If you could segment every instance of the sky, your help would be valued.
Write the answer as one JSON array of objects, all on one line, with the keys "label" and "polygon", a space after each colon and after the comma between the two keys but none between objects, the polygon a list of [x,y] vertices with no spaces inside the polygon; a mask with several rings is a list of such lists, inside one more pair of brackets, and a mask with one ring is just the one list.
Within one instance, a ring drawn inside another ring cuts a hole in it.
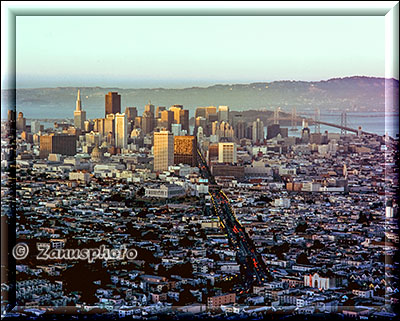
[{"label": "sky", "polygon": [[283,80],[295,80],[314,81],[357,75],[381,77],[385,76],[384,58],[385,54],[385,28],[384,17],[374,16],[309,17],[245,16],[228,17],[202,16],[187,17],[177,16],[84,17],[80,16],[16,16],[16,56],[17,88],[57,87],[62,86],[91,86],[133,88],[155,87],[180,88],[195,86],[205,86],[221,83],[231,84]]}]

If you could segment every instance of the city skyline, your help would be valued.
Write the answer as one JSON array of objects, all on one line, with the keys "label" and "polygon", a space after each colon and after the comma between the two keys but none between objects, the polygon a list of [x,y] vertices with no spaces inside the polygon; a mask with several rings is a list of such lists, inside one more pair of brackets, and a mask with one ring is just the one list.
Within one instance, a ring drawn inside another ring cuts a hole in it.
[{"label": "city skyline", "polygon": [[[295,80],[313,81],[332,78],[358,75],[380,77],[385,77],[384,59],[385,55],[384,17],[168,17],[19,17],[16,22],[17,88],[30,88],[64,86],[107,86],[127,88],[163,87],[178,88],[189,86],[205,86],[217,83],[240,83],[264,81]],[[106,46],[107,41],[113,44]]]},{"label": "city skyline", "polygon": [[399,317],[400,280],[397,274],[399,247],[399,186],[398,21],[399,2],[296,2],[226,3],[190,2],[177,4],[98,2],[92,7],[86,2],[62,2],[56,6],[2,3],[2,23],[9,56],[2,51],[2,85],[1,155],[3,248],[1,316],[14,320],[74,319],[201,320],[241,320],[356,319],[393,320]]}]

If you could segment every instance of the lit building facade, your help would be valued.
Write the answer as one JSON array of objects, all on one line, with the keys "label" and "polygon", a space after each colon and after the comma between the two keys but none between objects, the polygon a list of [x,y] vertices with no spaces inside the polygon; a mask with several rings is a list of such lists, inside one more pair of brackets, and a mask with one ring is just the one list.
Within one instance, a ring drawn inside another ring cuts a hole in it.
[{"label": "lit building facade", "polygon": [[121,96],[116,92],[110,92],[106,95],[105,96],[105,115],[110,114],[122,113],[121,112]]},{"label": "lit building facade", "polygon": [[115,113],[115,145],[117,148],[121,148],[125,149],[127,148],[128,128],[127,116],[125,113],[121,114],[117,113],[116,115]]},{"label": "lit building facade", "polygon": [[187,164],[193,167],[197,165],[197,145],[195,136],[174,136],[174,164]]},{"label": "lit building facade", "polygon": [[79,89],[78,91],[76,104],[76,108],[74,112],[74,127],[78,129],[84,130],[84,124],[86,120],[86,112],[82,110],[80,91]]},{"label": "lit building facade", "polygon": [[218,162],[221,163],[236,163],[237,161],[237,150],[236,143],[230,143],[222,142],[218,144]]},{"label": "lit building facade", "polygon": [[154,161],[154,166],[153,168],[155,172],[160,171],[168,170],[169,166],[173,165],[174,161],[174,138],[171,132],[167,131],[154,132],[154,143],[153,147]]}]

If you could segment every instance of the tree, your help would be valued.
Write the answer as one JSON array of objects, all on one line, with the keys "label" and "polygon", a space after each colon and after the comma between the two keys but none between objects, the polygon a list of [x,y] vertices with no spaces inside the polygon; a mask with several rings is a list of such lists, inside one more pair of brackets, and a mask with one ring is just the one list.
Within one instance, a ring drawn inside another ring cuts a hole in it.
[{"label": "tree", "polygon": [[166,271],[170,274],[168,275],[178,275],[184,278],[192,278],[193,276],[193,268],[191,263],[189,262],[188,262],[181,264],[177,264],[173,266],[169,269]]},{"label": "tree", "polygon": [[169,277],[170,273],[168,272],[166,267],[162,264],[159,264],[158,268],[157,273],[159,276]]},{"label": "tree", "polygon": [[360,213],[358,220],[357,218],[357,223],[368,225],[369,225],[369,221],[366,214],[364,213]]},{"label": "tree", "polygon": [[136,195],[141,197],[145,195],[145,191],[144,187],[141,187],[141,188],[137,190]]},{"label": "tree", "polygon": [[299,222],[296,227],[295,230],[296,233],[303,233],[307,230],[308,226],[307,222],[303,221],[301,222]]},{"label": "tree", "polygon": [[296,263],[299,264],[310,265],[310,262],[306,254],[304,252],[300,254],[299,254],[296,259]]},{"label": "tree", "polygon": [[75,291],[79,292],[81,296],[80,301],[92,305],[98,301],[95,294],[97,287],[93,282],[97,280],[101,280],[105,284],[110,282],[109,274],[107,273],[106,269],[102,267],[102,260],[95,260],[92,264],[85,261],[79,261],[73,266],[69,268],[62,273],[63,286],[66,293],[74,292]]},{"label": "tree", "polygon": [[195,301],[195,299],[193,295],[190,291],[190,288],[188,287],[184,287],[183,291],[181,293],[180,291],[178,305],[183,306],[191,303]]},{"label": "tree", "polygon": [[322,242],[321,244],[321,241],[317,239],[313,241],[315,242],[314,243],[311,248],[314,249],[321,249],[325,248],[325,246]]},{"label": "tree", "polygon": [[184,236],[184,237],[179,240],[179,242],[180,246],[184,248],[189,248],[194,246],[195,242],[196,241],[189,239],[187,235]]}]

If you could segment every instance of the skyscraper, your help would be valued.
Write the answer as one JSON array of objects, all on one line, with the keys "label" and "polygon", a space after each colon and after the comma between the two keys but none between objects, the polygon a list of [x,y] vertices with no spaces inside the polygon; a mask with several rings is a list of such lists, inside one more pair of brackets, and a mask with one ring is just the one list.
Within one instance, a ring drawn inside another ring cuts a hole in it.
[{"label": "skyscraper", "polygon": [[197,160],[197,145],[195,136],[174,136],[174,164],[187,164],[191,166],[196,166]]},{"label": "skyscraper", "polygon": [[241,139],[246,137],[246,123],[242,121],[238,121],[235,125],[234,127],[235,129],[235,136],[237,139]]},{"label": "skyscraper", "polygon": [[134,124],[134,128],[142,128],[142,116],[137,116],[136,118],[135,116]]},{"label": "skyscraper", "polygon": [[258,117],[257,120],[253,122],[252,135],[252,139],[253,143],[259,142],[264,140],[264,124]]},{"label": "skyscraper", "polygon": [[16,129],[20,131],[25,131],[26,129],[26,119],[24,117],[22,112],[19,112],[18,115],[18,117],[16,121]]},{"label": "skyscraper", "polygon": [[234,131],[233,127],[227,122],[223,121],[221,122],[219,122],[218,125],[217,133],[216,133],[219,138],[230,137],[228,138],[233,138],[234,136]]},{"label": "skyscraper", "polygon": [[203,130],[203,134],[206,134],[207,127],[207,121],[205,117],[200,116],[196,118],[195,119],[195,125],[193,135],[197,135],[198,128],[200,128],[200,126]]},{"label": "skyscraper", "polygon": [[201,126],[197,128],[197,132],[196,133],[197,137],[197,141],[200,143],[202,142],[204,138],[204,134],[203,127],[202,128]]},{"label": "skyscraper", "polygon": [[93,120],[93,131],[99,133],[102,140],[107,134],[105,130],[105,118],[98,118]]},{"label": "skyscraper", "polygon": [[40,130],[40,121],[36,120],[33,120],[31,123],[31,132],[34,134],[38,133]]},{"label": "skyscraper", "polygon": [[280,134],[280,125],[278,124],[272,124],[267,127],[267,139],[271,139],[275,137],[279,134]]},{"label": "skyscraper", "polygon": [[110,92],[106,95],[105,96],[105,115],[110,114],[122,113],[121,112],[121,96],[116,92]]},{"label": "skyscraper", "polygon": [[106,136],[111,135],[113,138],[115,134],[115,114],[107,114],[105,119],[104,126],[104,135]]},{"label": "skyscraper", "polygon": [[174,105],[172,106],[168,109],[174,113],[174,122],[177,124],[181,123],[180,122],[180,112],[183,108],[183,106],[181,105]]},{"label": "skyscraper", "polygon": [[[195,118],[199,117],[203,117],[209,120],[210,115],[213,116],[218,117],[217,114],[217,108],[214,106],[209,106],[207,107],[197,107],[195,111]],[[212,121],[218,120],[216,119],[212,119]]]},{"label": "skyscraper", "polygon": [[130,122],[134,122],[136,117],[137,117],[137,108],[135,107],[126,107],[125,112],[125,113],[127,117],[127,121]]},{"label": "skyscraper", "polygon": [[153,148],[154,158],[154,168],[153,166],[155,172],[160,171],[168,170],[169,166],[173,165],[174,161],[174,139],[173,134],[167,131],[154,132],[154,144]]},{"label": "skyscraper", "polygon": [[227,106],[219,106],[218,109],[218,121],[222,121],[229,122],[229,107]]},{"label": "skyscraper", "polygon": [[310,129],[308,127],[304,127],[303,129],[302,127],[301,136],[301,142],[305,144],[308,144],[310,141]]},{"label": "skyscraper", "polygon": [[218,162],[221,163],[236,163],[237,161],[237,148],[235,143],[227,143],[223,142],[218,144]]},{"label": "skyscraper", "polygon": [[186,130],[188,134],[189,132],[189,110],[186,110],[182,109],[179,113],[179,124],[183,125],[182,126],[182,130]]},{"label": "skyscraper", "polygon": [[76,135],[60,134],[52,134],[48,135],[40,135],[40,158],[47,158],[50,153],[66,155],[72,156],[76,154]]},{"label": "skyscraper", "polygon": [[155,111],[155,106],[149,103],[150,104],[146,104],[145,106],[145,110],[143,111],[147,112],[150,112],[153,116],[154,119]]},{"label": "skyscraper", "polygon": [[127,116],[125,113],[121,114],[117,113],[116,115],[115,113],[115,147],[123,149],[127,148],[127,143],[128,133],[127,126],[128,128]]},{"label": "skyscraper", "polygon": [[169,110],[165,110],[161,111],[161,120],[162,126],[170,131],[171,131],[171,126],[174,122],[174,112]]},{"label": "skyscraper", "polygon": [[75,128],[79,129],[84,130],[84,123],[86,120],[86,112],[82,110],[80,91],[79,89],[78,91],[76,103],[76,108],[74,112],[74,124]]},{"label": "skyscraper", "polygon": [[166,110],[166,107],[164,106],[157,106],[155,112],[155,117],[157,118],[161,118],[161,112]]},{"label": "skyscraper", "polygon": [[207,107],[197,107],[195,111],[195,119],[199,117],[202,117],[206,119],[207,117]]},{"label": "skyscraper", "polygon": [[214,106],[209,106],[207,107],[206,108],[206,119],[207,119],[209,123],[211,123],[218,120],[217,108]]},{"label": "skyscraper", "polygon": [[141,127],[144,135],[150,134],[154,129],[154,115],[149,111],[145,111],[142,116],[142,118]]},{"label": "skyscraper", "polygon": [[181,124],[172,124],[171,127],[172,134],[175,136],[181,136],[182,126]]}]

